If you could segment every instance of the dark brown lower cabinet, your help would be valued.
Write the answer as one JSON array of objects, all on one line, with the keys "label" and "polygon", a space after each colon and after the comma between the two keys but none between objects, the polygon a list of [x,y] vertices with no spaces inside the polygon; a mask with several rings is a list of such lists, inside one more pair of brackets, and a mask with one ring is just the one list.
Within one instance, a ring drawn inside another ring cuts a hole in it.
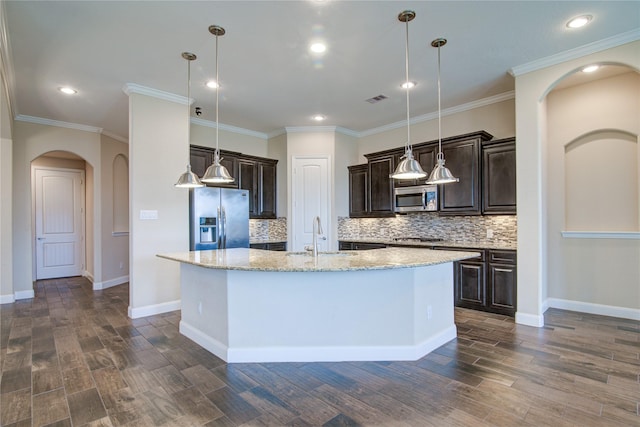
[{"label": "dark brown lower cabinet", "polygon": [[486,304],[486,284],[485,263],[479,257],[478,261],[468,260],[460,261],[454,263],[454,302],[456,306],[461,307],[482,310]]},{"label": "dark brown lower cabinet", "polygon": [[386,248],[387,246],[386,244],[382,243],[357,242],[348,241],[339,241],[339,250],[366,250]]},{"label": "dark brown lower cabinet", "polygon": [[512,316],[515,316],[517,297],[517,288],[516,251],[506,251],[490,250],[489,254],[487,274],[487,307],[489,311]]},{"label": "dark brown lower cabinet", "polygon": [[258,249],[276,251],[286,251],[287,242],[270,242],[268,243],[251,243],[250,246],[251,249]]},{"label": "dark brown lower cabinet", "polygon": [[470,251],[481,253],[479,257],[459,261],[454,263],[454,302],[457,307],[467,308],[514,316],[517,308],[517,286],[516,251],[510,250],[490,250],[467,248],[435,247],[439,250]]}]

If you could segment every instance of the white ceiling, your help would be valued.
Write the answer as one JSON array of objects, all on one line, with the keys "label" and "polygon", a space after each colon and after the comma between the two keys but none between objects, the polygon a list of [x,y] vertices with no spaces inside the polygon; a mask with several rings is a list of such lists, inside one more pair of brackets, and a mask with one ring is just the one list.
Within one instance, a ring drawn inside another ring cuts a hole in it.
[{"label": "white ceiling", "polygon": [[[208,31],[209,24],[221,25],[228,33],[219,39],[220,97],[220,123],[274,135],[285,127],[318,126],[310,117],[318,113],[328,116],[322,126],[338,126],[361,134],[406,119],[405,93],[399,86],[404,79],[405,26],[396,17],[404,9],[414,10],[417,16],[409,25],[410,57],[410,79],[419,83],[411,92],[411,117],[433,113],[437,108],[437,51],[429,43],[440,35],[449,41],[442,49],[442,108],[448,108],[513,92],[515,79],[508,73],[510,69],[611,39],[637,39],[640,26],[640,2],[636,1],[317,1],[13,1],[3,0],[4,18],[9,49],[5,48],[4,61],[14,115],[73,123],[104,129],[105,133],[125,138],[128,134],[128,99],[122,87],[130,83],[186,97],[186,62],[180,55],[185,50],[199,55],[192,65],[192,97],[203,110],[202,119],[214,121],[214,91],[203,87],[206,80],[214,77],[214,38]],[[568,30],[564,24],[571,17],[588,13],[594,17],[590,25],[580,30]],[[322,57],[309,53],[308,46],[315,40],[324,40],[329,49]],[[77,88],[79,94],[67,97],[56,90],[65,84]],[[364,100],[384,93],[388,99],[373,105]]]}]

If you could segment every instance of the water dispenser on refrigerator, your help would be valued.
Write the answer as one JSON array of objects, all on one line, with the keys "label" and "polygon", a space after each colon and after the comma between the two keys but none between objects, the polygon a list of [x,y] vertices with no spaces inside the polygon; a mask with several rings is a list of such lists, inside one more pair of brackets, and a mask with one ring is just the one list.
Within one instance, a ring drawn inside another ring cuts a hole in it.
[{"label": "water dispenser on refrigerator", "polygon": [[200,243],[212,243],[216,242],[217,236],[217,232],[216,217],[200,217]]}]

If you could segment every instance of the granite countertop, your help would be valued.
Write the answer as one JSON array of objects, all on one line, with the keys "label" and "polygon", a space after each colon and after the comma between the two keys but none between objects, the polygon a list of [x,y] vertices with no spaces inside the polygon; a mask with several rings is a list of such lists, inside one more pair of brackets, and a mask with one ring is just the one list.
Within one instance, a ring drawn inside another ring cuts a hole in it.
[{"label": "granite countertop", "polygon": [[349,251],[320,253],[316,261],[309,253],[258,250],[258,249],[235,248],[234,249],[183,252],[164,254],[157,254],[158,257],[211,269],[256,271],[289,272],[353,271],[360,270],[390,269],[426,266],[450,262],[471,258],[478,256],[477,252],[421,250],[417,251],[410,248],[390,248],[361,251]]},{"label": "granite countertop", "polygon": [[390,245],[398,245],[410,247],[424,247],[428,248],[435,247],[446,247],[459,248],[480,249],[511,250],[517,250],[517,244],[508,242],[485,241],[466,241],[462,242],[458,241],[446,241],[448,240],[423,242],[415,241],[397,241],[392,238],[339,238],[340,241],[348,242],[371,243],[380,243]]}]

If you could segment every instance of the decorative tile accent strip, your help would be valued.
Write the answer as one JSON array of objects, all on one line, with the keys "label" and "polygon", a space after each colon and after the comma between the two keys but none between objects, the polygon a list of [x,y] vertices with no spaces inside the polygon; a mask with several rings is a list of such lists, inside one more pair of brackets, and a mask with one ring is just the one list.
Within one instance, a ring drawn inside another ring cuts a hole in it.
[{"label": "decorative tile accent strip", "polygon": [[[436,213],[413,213],[415,214],[398,215],[391,218],[360,218],[338,217],[338,236],[339,240],[358,239],[392,239],[396,237],[408,237],[439,238],[452,242],[467,243],[476,241],[491,242],[498,244],[515,244],[517,239],[517,217],[513,215],[467,216],[440,216]],[[492,233],[493,237],[487,237]]]},{"label": "decorative tile accent strip", "polygon": [[287,241],[287,221],[286,217],[280,217],[276,219],[250,219],[249,223],[250,239],[276,241]]}]

